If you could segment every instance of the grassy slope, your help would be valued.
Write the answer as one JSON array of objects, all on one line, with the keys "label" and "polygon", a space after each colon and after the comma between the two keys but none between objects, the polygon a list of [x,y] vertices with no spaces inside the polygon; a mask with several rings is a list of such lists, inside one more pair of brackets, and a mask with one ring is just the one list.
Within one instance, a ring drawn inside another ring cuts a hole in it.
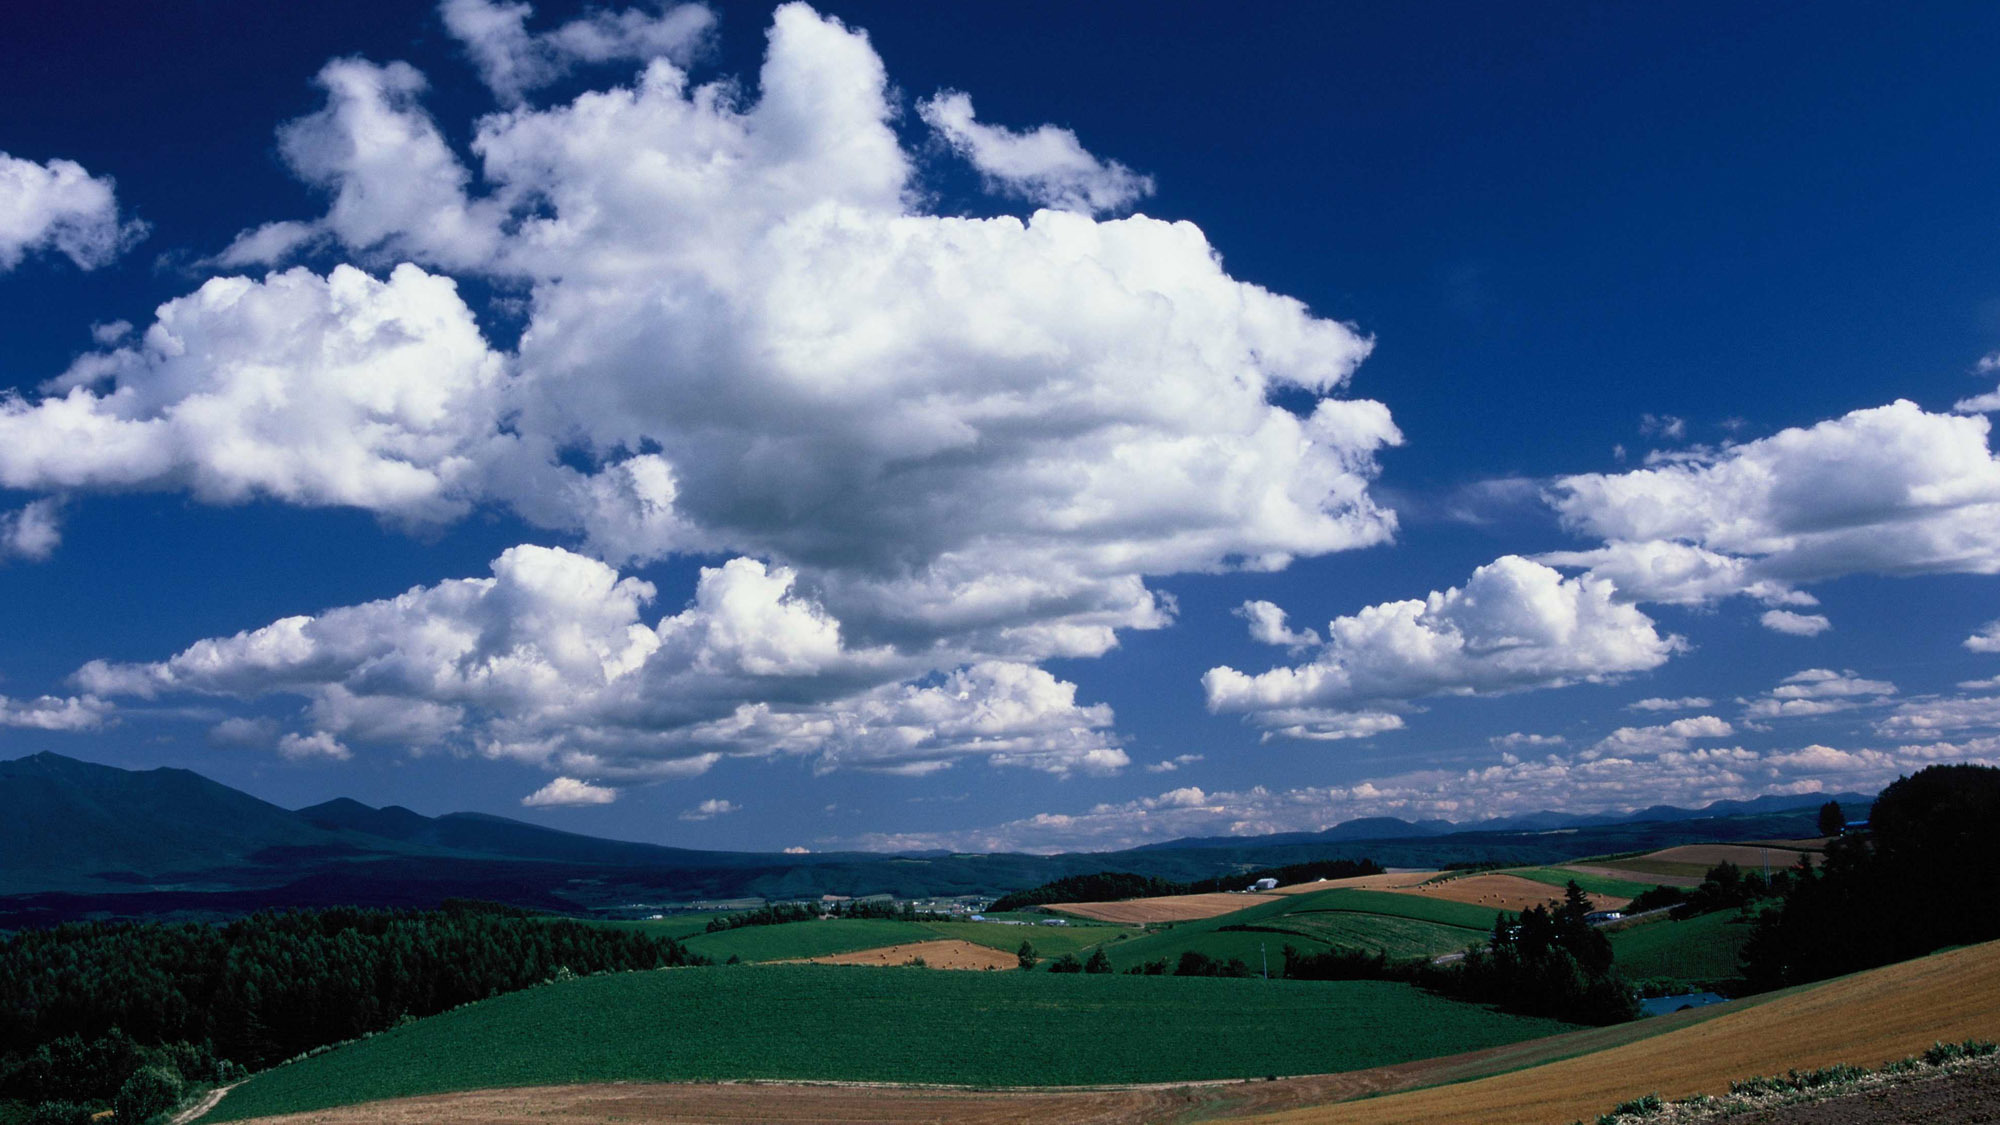
[{"label": "grassy slope", "polygon": [[911,922],[889,919],[841,919],[738,928],[714,933],[698,933],[683,940],[689,949],[722,962],[732,955],[749,962],[800,959],[902,944],[953,938],[1011,952],[1027,939],[1043,957],[1053,957],[1082,950],[1126,931],[1112,927],[1068,926],[1010,926],[964,922]]},{"label": "grassy slope", "polygon": [[[1313,953],[1327,948],[1339,933],[1339,944],[1370,951],[1380,948],[1405,955],[1428,952],[1435,943],[1442,953],[1462,948],[1489,933],[1496,911],[1473,905],[1395,893],[1340,888],[1289,896],[1216,918],[1181,923],[1132,940],[1106,946],[1107,954],[1118,969],[1163,957],[1173,963],[1187,950],[1223,959],[1237,957],[1256,967],[1265,953],[1276,967],[1285,943]],[[1256,927],[1248,932],[1224,930],[1229,926]]]},{"label": "grassy slope", "polygon": [[1657,884],[1618,879],[1599,874],[1580,872],[1558,867],[1510,869],[1506,873],[1549,885],[1559,891],[1572,879],[1586,892],[1627,900],[1651,889]]},{"label": "grassy slope", "polygon": [[211,1122],[301,1111],[384,1098],[478,1088],[626,1080],[807,1079],[991,1085],[1074,1085],[1327,1072],[1380,1065],[1511,1042],[1566,1030],[1561,1023],[1508,1016],[1383,982],[1282,982],[776,965],[686,969],[607,975],[526,990],[434,1017],[259,1075],[225,1099]]},{"label": "grassy slope", "polygon": [[1923,1050],[1936,1040],[2000,1039],[2000,943],[1985,943],[1814,985],[1651,1038],[1597,1053],[1473,1081],[1366,1100],[1294,1110],[1254,1120],[1319,1125],[1381,1125],[1423,1120],[1431,1125],[1532,1125],[1593,1117],[1619,1102],[1651,1091],[1671,1100],[1700,1092],[1724,1093],[1732,1079],[1847,1063],[1873,1067]]},{"label": "grassy slope", "polygon": [[1630,980],[1673,979],[1692,983],[1717,982],[1738,976],[1738,959],[1753,926],[1737,921],[1738,912],[1729,909],[1683,921],[1656,921],[1613,932],[1610,936],[1618,969]]}]

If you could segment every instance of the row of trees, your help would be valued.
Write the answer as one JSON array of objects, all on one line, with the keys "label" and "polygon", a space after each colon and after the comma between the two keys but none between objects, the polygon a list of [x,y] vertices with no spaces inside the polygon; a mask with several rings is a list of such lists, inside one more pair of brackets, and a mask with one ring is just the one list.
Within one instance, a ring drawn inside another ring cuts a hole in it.
[{"label": "row of trees", "polygon": [[1284,975],[1293,979],[1332,980],[1401,980],[1462,1001],[1491,1004],[1512,1012],[1594,1024],[1616,1023],[1636,1017],[1638,1011],[1632,988],[1615,969],[1610,940],[1587,920],[1592,907],[1582,889],[1572,880],[1561,902],[1532,907],[1518,915],[1500,911],[1487,942],[1455,961],[1440,964],[1424,960],[1396,961],[1382,953],[1343,949],[1308,954],[1288,945],[1284,950]]},{"label": "row of trees", "polygon": [[1942,947],[2000,938],[2000,840],[1992,829],[2000,820],[2000,768],[1975,765],[1932,766],[1889,785],[1873,804],[1866,832],[1851,832],[1829,841],[1821,867],[1792,869],[1780,908],[1764,912],[1745,950],[1745,971],[1753,987],[1770,988],[1815,980],[1922,955]]},{"label": "row of trees", "polygon": [[259,914],[219,926],[199,924],[83,924],[15,934],[0,942],[0,1096],[34,1102],[61,1100],[108,1102],[133,1075],[148,1067],[169,1068],[186,1081],[211,1081],[224,1059],[233,1067],[261,1068],[316,1047],[379,1031],[395,1024],[564,975],[653,968],[702,962],[676,942],[634,931],[538,917],[490,904],[454,903],[437,911],[335,910]]},{"label": "row of trees", "polygon": [[715,917],[706,924],[706,932],[713,933],[744,927],[785,924],[816,920],[823,917],[883,919],[911,921],[961,921],[963,916],[934,912],[918,912],[910,901],[899,904],[885,900],[864,901],[824,904],[807,902],[770,904],[753,910]]}]

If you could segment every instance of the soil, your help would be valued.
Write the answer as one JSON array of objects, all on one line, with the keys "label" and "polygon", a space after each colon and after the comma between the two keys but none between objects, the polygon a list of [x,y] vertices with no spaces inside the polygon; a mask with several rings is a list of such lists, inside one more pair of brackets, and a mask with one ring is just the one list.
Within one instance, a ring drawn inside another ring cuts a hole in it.
[{"label": "soil", "polygon": [[1047,909],[1102,921],[1127,924],[1205,919],[1241,910],[1276,898],[1272,893],[1221,893],[1185,895],[1112,902],[1050,903]]},{"label": "soil", "polygon": [[844,965],[905,965],[920,957],[928,968],[959,970],[1016,969],[1019,962],[1015,954],[957,939],[944,939],[933,941],[890,946],[807,959],[814,963]]},{"label": "soil", "polygon": [[1401,890],[1416,886],[1440,874],[1433,870],[1418,871],[1391,871],[1382,874],[1294,884],[1275,888],[1274,894],[1296,894],[1335,889],[1384,890]]},{"label": "soil", "polygon": [[1817,1102],[1748,1112],[1729,1117],[1731,1125],[1944,1125],[1981,1125],[2000,1122],[2000,1068],[1980,1067]]},{"label": "soil", "polygon": [[[1422,896],[1516,912],[1562,898],[1563,889],[1514,875],[1502,874],[1482,874],[1462,877],[1427,885],[1402,889],[1399,893]],[[1591,894],[1589,898],[1594,910],[1619,910],[1630,900],[1619,897]]]}]

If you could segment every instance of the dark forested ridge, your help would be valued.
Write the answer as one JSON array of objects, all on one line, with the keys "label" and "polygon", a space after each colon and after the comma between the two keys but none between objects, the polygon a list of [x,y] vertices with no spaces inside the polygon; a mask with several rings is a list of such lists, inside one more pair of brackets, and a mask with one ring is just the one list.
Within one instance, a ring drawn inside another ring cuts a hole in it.
[{"label": "dark forested ridge", "polygon": [[2000,939],[2000,846],[1993,829],[2000,821],[2000,768],[1964,764],[1932,766],[1892,783],[1877,798],[1864,829],[1831,840],[1820,867],[1791,870],[1780,908],[1765,912],[1745,951],[1745,973],[1756,987],[1775,987],[1815,980],[1927,954],[1941,947]]},{"label": "dark forested ridge", "polygon": [[255,915],[220,926],[200,924],[87,924],[18,933],[0,943],[0,1099],[108,1103],[141,1068],[173,1069],[182,1081],[217,1081],[238,1067],[261,1068],[316,1047],[378,1031],[397,1023],[562,976],[664,967],[700,962],[672,940],[481,904],[455,903],[443,910],[423,912],[344,909]]},{"label": "dark forested ridge", "polygon": [[[265,909],[353,905],[428,909],[452,897],[482,898],[558,913],[587,914],[701,899],[816,899],[822,895],[990,896],[1113,869],[1177,884],[1240,879],[1255,869],[1367,856],[1389,866],[1418,867],[1463,860],[1529,864],[1700,841],[1792,837],[1812,834],[1815,808],[1691,819],[1685,811],[1657,810],[1664,820],[1506,831],[1478,829],[1435,835],[1440,825],[1365,820],[1324,833],[1185,841],[1118,852],[1056,854],[828,853],[805,855],[704,851],[592,838],[483,814],[424,815],[396,807],[377,809],[344,798],[291,812],[183,770],[129,771],[46,754],[0,763],[0,930],[118,917],[220,919]],[[1538,826],[1557,820],[1550,814],[1531,819]]]}]

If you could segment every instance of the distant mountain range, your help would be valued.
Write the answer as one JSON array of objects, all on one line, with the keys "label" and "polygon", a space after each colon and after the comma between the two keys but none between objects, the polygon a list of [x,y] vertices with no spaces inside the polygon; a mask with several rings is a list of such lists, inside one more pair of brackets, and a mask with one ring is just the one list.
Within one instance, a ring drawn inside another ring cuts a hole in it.
[{"label": "distant mountain range", "polygon": [[[1368,856],[1389,866],[1430,866],[1454,860],[1536,863],[1703,840],[1776,838],[1811,834],[1821,795],[1722,802],[1697,811],[1661,806],[1629,815],[1576,816],[1547,812],[1468,825],[1368,817],[1315,833],[1182,839],[1119,852],[967,855],[942,852],[781,854],[697,850],[601,839],[473,812],[427,817],[402,807],[374,808],[344,797],[293,812],[183,769],[132,771],[44,753],[0,763],[0,928],[92,917],[228,915],[271,906],[430,905],[447,897],[476,897],[571,913],[641,913],[693,900],[885,893],[905,897],[1002,893],[1066,876],[1112,870],[1187,880],[1312,859]],[[1872,797],[1838,794],[1853,819]]]}]

